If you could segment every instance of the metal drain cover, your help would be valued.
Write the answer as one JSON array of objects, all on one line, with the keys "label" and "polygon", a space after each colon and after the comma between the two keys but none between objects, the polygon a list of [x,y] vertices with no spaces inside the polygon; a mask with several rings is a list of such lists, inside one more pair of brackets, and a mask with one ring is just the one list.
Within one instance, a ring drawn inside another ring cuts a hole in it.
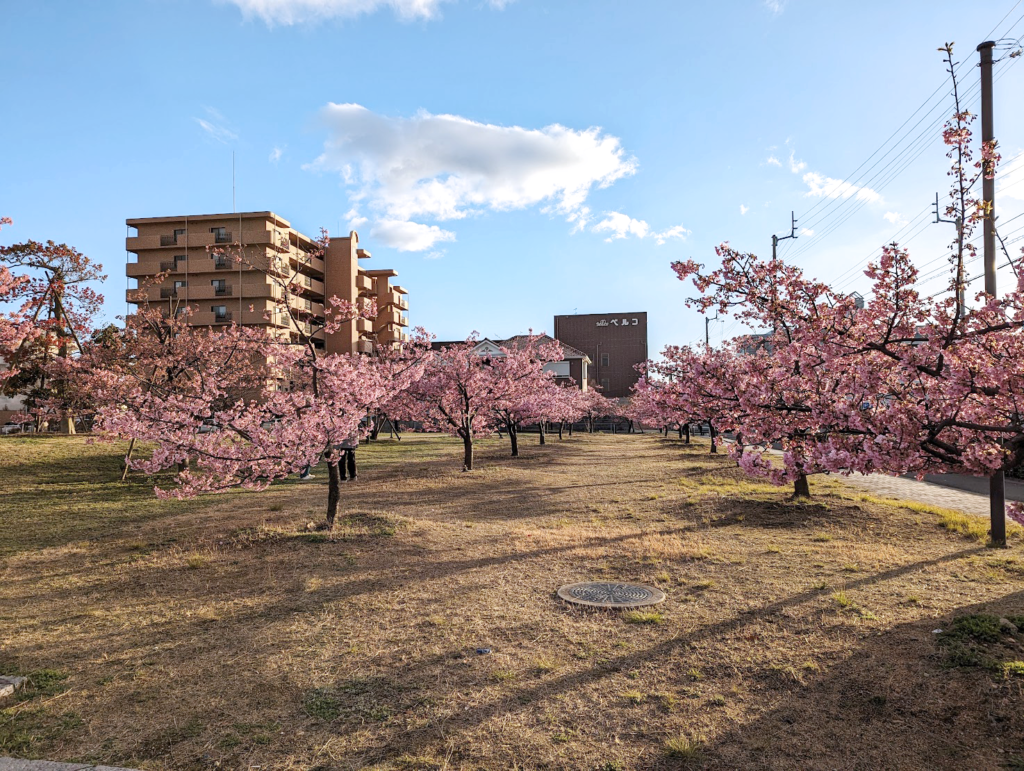
[{"label": "metal drain cover", "polygon": [[623,608],[653,605],[663,602],[667,596],[657,588],[640,584],[605,582],[583,582],[562,586],[557,591],[557,596],[568,602],[592,607]]}]

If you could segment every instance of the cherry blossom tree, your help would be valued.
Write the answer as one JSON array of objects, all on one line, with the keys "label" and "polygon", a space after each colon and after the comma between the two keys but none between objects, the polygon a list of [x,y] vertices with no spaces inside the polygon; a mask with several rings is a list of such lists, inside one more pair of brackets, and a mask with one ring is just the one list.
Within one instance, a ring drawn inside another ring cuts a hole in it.
[{"label": "cherry blossom tree", "polygon": [[[744,437],[741,462],[748,469],[775,479],[796,481],[815,471],[913,473],[956,471],[984,475],[1019,465],[1024,458],[1024,422],[1020,406],[1024,393],[1024,282],[1021,278],[1021,256],[1013,260],[1018,277],[1017,286],[1000,299],[980,292],[970,307],[965,301],[965,264],[976,253],[970,240],[976,224],[992,214],[971,192],[978,176],[993,177],[999,158],[994,144],[982,144],[981,159],[974,163],[970,149],[972,116],[962,109],[954,87],[955,110],[943,133],[951,158],[953,187],[948,215],[959,222],[957,237],[951,247],[949,293],[937,299],[921,297],[915,286],[917,272],[906,251],[893,244],[865,271],[874,288],[864,307],[779,260],[763,260],[723,245],[717,250],[723,266],[710,272],[690,260],[672,265],[680,279],[692,278],[700,294],[691,303],[702,310],[732,313],[750,327],[771,330],[763,350],[751,352],[738,345],[728,352],[743,366],[723,369],[718,378],[710,373],[695,386],[697,400],[709,394],[723,397]],[[764,454],[776,442],[783,446],[784,470],[776,470]],[[993,541],[1003,542],[1001,521],[993,521]],[[955,70],[951,46],[944,47],[948,67]]]},{"label": "cherry blossom tree", "polygon": [[423,376],[409,390],[404,400],[405,418],[421,421],[432,428],[457,436],[463,443],[464,471],[473,471],[474,440],[490,435],[498,425],[509,428],[514,456],[518,453],[517,433],[519,420],[535,410],[530,401],[553,376],[543,371],[543,364],[562,359],[561,347],[557,343],[541,344],[538,337],[532,336],[516,346],[501,347],[499,355],[481,355],[475,350],[479,342],[477,336],[472,336],[463,343],[443,347],[428,358]]},{"label": "cherry blossom tree", "polygon": [[594,433],[595,423],[598,418],[616,414],[616,407],[614,403],[602,395],[596,387],[592,387],[582,394],[579,405],[589,433]]},{"label": "cherry blossom tree", "polygon": [[[75,370],[70,360],[81,353],[94,319],[104,300],[89,284],[103,280],[102,267],[72,247],[50,241],[44,243],[31,241],[0,247],[0,262],[3,272],[0,276],[6,301],[19,305],[15,319],[9,316],[7,332],[2,333],[3,357],[17,374],[8,373],[3,385],[7,391],[25,394],[33,407],[42,415],[59,418],[64,433],[74,433],[74,415],[87,397],[69,376]],[[17,280],[12,279],[12,270],[23,272]]]},{"label": "cherry blossom tree", "polygon": [[[10,365],[10,360],[15,352],[34,331],[34,327],[26,322],[23,293],[29,280],[28,276],[13,274],[6,265],[0,265],[0,303],[12,308],[0,315],[0,389],[7,380],[17,374],[18,370]],[[14,224],[10,217],[0,217],[0,228]]]},{"label": "cherry blossom tree", "polygon": [[328,334],[360,315],[373,314],[375,308],[331,298],[323,321],[315,325],[307,318],[294,316],[296,303],[288,302],[297,282],[286,270],[263,267],[280,289],[279,311],[293,321],[285,335],[274,328],[232,325],[222,329],[193,326],[188,306],[171,315],[145,305],[126,321],[125,355],[92,372],[94,386],[104,405],[97,420],[107,435],[151,442],[156,446],[150,458],[125,460],[134,468],[151,475],[177,467],[172,486],[157,487],[157,495],[184,498],[238,488],[259,490],[324,458],[328,465],[327,528],[333,527],[340,500],[339,444],[370,429],[364,418],[377,407],[388,404],[422,372],[422,346],[411,346],[384,362],[373,356],[325,354],[317,343],[319,331]]}]

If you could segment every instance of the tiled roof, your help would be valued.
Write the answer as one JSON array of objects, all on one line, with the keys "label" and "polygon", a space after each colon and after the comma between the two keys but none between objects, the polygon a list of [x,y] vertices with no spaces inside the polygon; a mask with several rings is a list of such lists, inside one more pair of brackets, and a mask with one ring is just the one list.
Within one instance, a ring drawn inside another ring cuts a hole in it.
[{"label": "tiled roof", "polygon": [[[532,336],[527,335],[516,335],[506,339],[480,338],[477,343],[488,341],[500,347],[519,349],[528,344]],[[590,359],[586,354],[571,346],[561,343],[565,359]],[[435,341],[431,343],[431,349],[436,350],[464,343],[464,339],[456,341]],[[542,345],[557,342],[547,334],[533,337],[533,345]]]},{"label": "tiled roof", "polygon": [[[503,347],[516,348],[520,348],[530,340],[530,336],[526,335],[516,335],[504,341],[494,341]],[[586,354],[571,346],[564,343],[560,343],[564,354],[564,359],[581,358],[589,358]],[[542,345],[554,342],[560,342],[547,335],[540,335],[535,338],[535,345]]]}]

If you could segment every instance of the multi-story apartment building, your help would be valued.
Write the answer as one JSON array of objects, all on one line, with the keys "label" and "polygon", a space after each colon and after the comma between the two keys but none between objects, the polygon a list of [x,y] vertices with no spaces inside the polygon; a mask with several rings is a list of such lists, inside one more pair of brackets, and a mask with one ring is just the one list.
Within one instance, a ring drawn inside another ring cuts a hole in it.
[{"label": "multi-story apartment building", "polygon": [[[314,343],[329,353],[370,353],[377,347],[407,340],[406,290],[390,281],[398,273],[393,270],[364,270],[359,263],[372,255],[359,247],[358,235],[353,230],[347,238],[332,238],[322,255],[314,240],[292,228],[288,221],[269,211],[128,219],[126,224],[136,232],[126,238],[126,250],[136,258],[127,262],[127,277],[138,280],[140,288],[128,290],[128,303],[166,304],[170,314],[190,306],[192,324],[211,327],[231,323],[265,326],[298,343],[301,331],[313,336]],[[377,317],[345,321],[339,330],[326,336],[321,329],[325,318],[325,305],[334,297],[357,304],[376,299]],[[288,298],[279,281],[290,279]],[[291,314],[283,308],[286,298]]]}]

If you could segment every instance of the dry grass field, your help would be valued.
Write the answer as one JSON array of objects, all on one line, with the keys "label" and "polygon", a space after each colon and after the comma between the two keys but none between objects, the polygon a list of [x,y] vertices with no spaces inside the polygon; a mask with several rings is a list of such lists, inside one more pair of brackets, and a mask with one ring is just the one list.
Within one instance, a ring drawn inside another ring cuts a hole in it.
[{"label": "dry grass field", "polygon": [[[1024,637],[999,617],[1024,625],[1024,552],[1017,532],[1006,551],[985,548],[981,523],[868,498],[828,479],[813,480],[814,501],[795,504],[785,491],[746,479],[727,458],[651,434],[578,436],[541,447],[524,434],[522,459],[511,459],[497,439],[481,443],[478,472],[460,474],[460,445],[447,437],[417,436],[360,448],[360,480],[343,488],[344,517],[333,534],[305,531],[308,522],[322,518],[327,478],[283,483],[262,494],[241,493],[184,502],[154,500],[148,480],[116,483],[119,447],[73,438],[29,437],[0,440],[0,674],[29,674],[32,686],[0,708],[0,755],[98,761],[150,769],[790,769],[1024,769]],[[662,587],[669,599],[647,613],[576,610],[554,597],[558,585],[589,579],[641,581]]]}]

